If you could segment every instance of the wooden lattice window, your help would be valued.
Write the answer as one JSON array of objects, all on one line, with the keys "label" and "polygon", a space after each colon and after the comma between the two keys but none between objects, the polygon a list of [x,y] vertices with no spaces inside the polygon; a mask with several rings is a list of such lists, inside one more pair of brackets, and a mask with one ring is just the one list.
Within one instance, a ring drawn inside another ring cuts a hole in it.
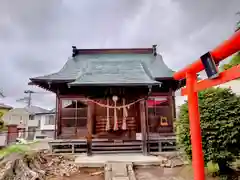
[{"label": "wooden lattice window", "polygon": [[84,101],[76,100],[63,100],[63,104],[61,114],[62,123],[64,127],[86,127],[87,125],[87,106]]},{"label": "wooden lattice window", "polygon": [[161,132],[162,128],[165,128],[171,126],[172,117],[171,114],[171,108],[168,97],[150,97],[148,101],[147,100],[148,110],[148,114],[149,132],[155,133],[160,132]]}]

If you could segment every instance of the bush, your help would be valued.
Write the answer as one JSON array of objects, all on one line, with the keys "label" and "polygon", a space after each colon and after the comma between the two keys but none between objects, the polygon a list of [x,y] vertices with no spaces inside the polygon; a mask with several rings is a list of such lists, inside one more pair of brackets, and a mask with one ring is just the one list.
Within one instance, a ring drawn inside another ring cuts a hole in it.
[{"label": "bush", "polygon": [[231,68],[240,64],[240,52],[239,52],[234,55],[233,56],[229,63],[225,64],[224,63],[221,67],[222,70],[227,70]]},{"label": "bush", "polygon": [[[229,163],[233,162],[239,155],[240,145],[240,98],[229,89],[215,88],[211,88],[206,90],[199,93],[199,106],[201,122],[202,136],[202,142],[204,155],[205,165],[209,162],[217,163],[219,165],[220,171],[223,171],[229,167]],[[191,147],[189,127],[188,108],[188,104],[186,101],[180,108],[180,113],[179,118],[177,122],[177,140],[179,145],[186,153],[189,159],[191,159]]]}]

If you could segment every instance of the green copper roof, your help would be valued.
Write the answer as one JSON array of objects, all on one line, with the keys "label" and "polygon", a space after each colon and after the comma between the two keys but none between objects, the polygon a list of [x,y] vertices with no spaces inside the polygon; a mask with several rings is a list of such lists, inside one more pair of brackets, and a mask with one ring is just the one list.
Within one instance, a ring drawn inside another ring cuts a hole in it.
[{"label": "green copper roof", "polygon": [[142,61],[135,60],[137,61],[128,61],[130,60],[122,61],[113,61],[109,60],[107,61],[93,61],[88,63],[88,67],[87,71],[79,76],[76,80],[75,82],[69,83],[70,85],[91,84],[95,84],[95,83],[100,85],[103,84],[136,84],[156,84],[160,83],[155,81],[148,75],[147,75],[141,62]]},{"label": "green copper roof", "polygon": [[67,63],[64,66],[59,72],[44,76],[37,77],[35,78],[31,78],[32,81],[40,80],[49,81],[68,81],[70,85],[98,85],[105,84],[103,85],[112,84],[155,84],[159,83],[154,78],[171,78],[173,75],[173,71],[166,66],[162,59],[160,55],[155,56],[152,54],[90,54],[88,55],[78,55],[74,57],[68,59]]}]

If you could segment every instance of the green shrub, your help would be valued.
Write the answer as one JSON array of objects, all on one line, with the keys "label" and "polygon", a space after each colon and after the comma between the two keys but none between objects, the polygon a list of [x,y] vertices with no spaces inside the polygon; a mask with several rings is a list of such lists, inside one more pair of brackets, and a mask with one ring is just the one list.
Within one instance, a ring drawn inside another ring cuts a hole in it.
[{"label": "green shrub", "polygon": [[[211,88],[206,90],[199,93],[199,106],[201,122],[202,136],[202,142],[204,155],[205,165],[209,162],[217,163],[221,171],[225,168],[239,156],[240,144],[240,98],[229,89],[215,88]],[[177,122],[177,141],[180,146],[185,152],[190,160],[192,154],[190,137],[189,126],[188,108],[188,104],[186,101],[180,108],[180,113],[179,118]]]},{"label": "green shrub", "polygon": [[23,153],[27,152],[29,148],[25,145],[22,145],[14,144],[9,146],[8,146],[4,148],[1,150],[0,151],[0,157],[6,156],[12,153]]}]

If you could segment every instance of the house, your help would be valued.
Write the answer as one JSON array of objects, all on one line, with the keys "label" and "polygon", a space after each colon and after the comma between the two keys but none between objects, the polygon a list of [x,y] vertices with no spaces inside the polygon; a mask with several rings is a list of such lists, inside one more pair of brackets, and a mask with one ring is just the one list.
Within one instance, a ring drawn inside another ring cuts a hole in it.
[{"label": "house", "polygon": [[[156,52],[156,45],[151,48],[125,49],[78,49],[74,46],[72,55],[60,71],[52,74],[31,78],[29,84],[38,86],[47,90],[55,93],[57,98],[57,121],[56,128],[57,132],[56,137],[58,139],[71,142],[72,139],[79,140],[87,140],[87,153],[105,149],[105,151],[120,151],[120,146],[124,146],[128,151],[137,151],[132,146],[125,147],[128,144],[132,145],[137,144],[138,151],[146,154],[154,149],[158,151],[159,149],[158,143],[162,143],[163,137],[169,135],[172,139],[173,127],[173,120],[175,117],[175,101],[174,92],[179,86],[179,82],[173,79],[173,71],[167,67],[163,60],[161,55]],[[106,141],[104,145],[109,145],[101,149],[93,144],[99,141]],[[82,142],[78,146],[76,143],[73,147],[80,147]],[[113,142],[119,142],[116,148]],[[152,148],[154,144],[158,144]]]},{"label": "house", "polygon": [[5,124],[13,124],[18,125],[19,133],[19,137],[30,139],[32,139],[35,137],[35,133],[38,131],[39,131],[40,126],[41,114],[49,112],[48,110],[41,108],[37,106],[29,106],[31,107],[18,108],[14,108],[9,111],[6,113],[4,115],[2,119],[4,120]]},{"label": "house", "polygon": [[1,119],[3,115],[7,112],[12,109],[12,107],[4,104],[0,103],[0,119]]},{"label": "house", "polygon": [[238,95],[240,95],[240,80],[238,79],[234,80],[233,80],[226,83],[222,84],[216,87],[226,88],[230,88],[232,91],[233,92],[237,94]]},{"label": "house", "polygon": [[35,137],[38,138],[36,137],[40,138],[40,137],[44,138],[48,137],[49,138],[54,138],[55,136],[55,109],[51,110],[50,111],[38,114],[40,122],[39,130],[36,134]]}]

